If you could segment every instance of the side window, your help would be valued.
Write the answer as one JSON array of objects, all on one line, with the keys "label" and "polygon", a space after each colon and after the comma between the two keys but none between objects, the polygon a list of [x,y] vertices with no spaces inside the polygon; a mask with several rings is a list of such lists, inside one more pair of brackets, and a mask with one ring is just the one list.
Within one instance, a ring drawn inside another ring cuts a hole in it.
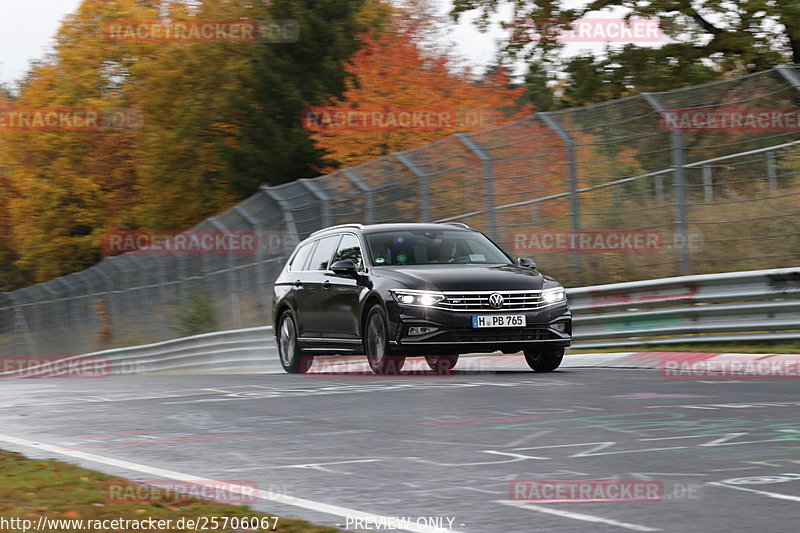
[{"label": "side window", "polygon": [[358,239],[355,235],[349,234],[345,234],[342,238],[335,256],[334,257],[333,262],[349,259],[353,261],[356,265],[357,269],[361,270],[362,264],[362,254]]},{"label": "side window", "polygon": [[294,256],[289,266],[289,271],[299,271],[303,270],[307,260],[311,252],[314,248],[315,240],[309,243],[302,246],[297,252]]},{"label": "side window", "polygon": [[329,266],[330,260],[336,249],[340,237],[338,234],[320,239],[317,246],[312,255],[308,268],[308,270],[327,270]]}]

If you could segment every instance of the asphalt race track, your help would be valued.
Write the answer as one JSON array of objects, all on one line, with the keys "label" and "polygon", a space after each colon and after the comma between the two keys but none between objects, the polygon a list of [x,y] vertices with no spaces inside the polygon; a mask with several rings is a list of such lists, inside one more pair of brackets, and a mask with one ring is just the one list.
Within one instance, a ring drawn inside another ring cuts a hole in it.
[{"label": "asphalt race track", "polygon": [[[297,376],[278,374],[120,376],[103,379],[0,380],[0,447],[35,457],[54,457],[139,481],[181,475],[258,484],[265,498],[253,506],[282,516],[303,518],[353,531],[346,515],[397,517],[451,517],[453,531],[472,532],[574,531],[795,532],[800,511],[800,391],[797,380],[666,380],[657,369],[610,369],[567,367],[551,374],[533,374],[520,359],[506,361],[493,372],[462,370],[451,376],[376,377],[358,373]],[[522,480],[600,480],[657,480],[664,488],[657,502],[515,502],[509,484]]]}]

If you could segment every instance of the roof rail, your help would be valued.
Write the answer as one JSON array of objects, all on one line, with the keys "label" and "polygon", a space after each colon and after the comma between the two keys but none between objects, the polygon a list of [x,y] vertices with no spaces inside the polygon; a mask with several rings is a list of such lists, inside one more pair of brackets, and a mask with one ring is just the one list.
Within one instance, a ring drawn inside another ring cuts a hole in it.
[{"label": "roof rail", "polygon": [[314,232],[309,235],[310,237],[326,231],[337,229],[348,228],[364,229],[364,225],[361,224],[351,223],[349,224],[343,224],[321,229]]},{"label": "roof rail", "polygon": [[460,227],[466,229],[471,229],[467,224],[458,222],[447,222],[443,224],[450,225]]}]

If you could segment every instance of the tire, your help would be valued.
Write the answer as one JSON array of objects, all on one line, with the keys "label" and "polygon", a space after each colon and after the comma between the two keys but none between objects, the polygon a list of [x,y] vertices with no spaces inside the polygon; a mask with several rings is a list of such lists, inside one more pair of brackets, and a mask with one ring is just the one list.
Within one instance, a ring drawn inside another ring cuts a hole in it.
[{"label": "tire", "polygon": [[375,305],[369,309],[366,317],[363,338],[363,346],[370,366],[373,372],[378,375],[399,374],[405,362],[405,356],[391,355],[388,340],[388,321],[384,310],[380,305]]},{"label": "tire", "polygon": [[426,362],[431,370],[438,374],[447,374],[452,372],[458,361],[460,355],[430,355],[425,357]]},{"label": "tire", "polygon": [[563,360],[564,352],[564,348],[531,348],[524,350],[525,359],[530,368],[537,372],[550,372],[558,368]]},{"label": "tire", "polygon": [[278,322],[277,341],[280,361],[282,366],[287,373],[294,374],[300,374],[308,372],[313,363],[313,356],[307,356],[303,355],[298,343],[295,319],[291,311],[287,311],[283,312]]}]

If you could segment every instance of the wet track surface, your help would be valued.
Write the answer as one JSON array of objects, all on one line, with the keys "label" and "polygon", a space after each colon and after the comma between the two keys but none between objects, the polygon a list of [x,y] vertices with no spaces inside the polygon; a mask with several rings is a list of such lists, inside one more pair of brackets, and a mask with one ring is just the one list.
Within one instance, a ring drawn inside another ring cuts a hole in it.
[{"label": "wet track surface", "polygon": [[[565,368],[549,375],[524,371],[524,363],[489,373],[462,371],[450,376],[375,377],[356,374],[303,376],[268,374],[116,377],[90,380],[0,380],[0,434],[144,465],[218,480],[255,482],[263,490],[382,516],[453,518],[452,529],[470,532],[531,531],[796,531],[800,507],[800,400],[798,380],[743,380],[675,381],[663,379],[657,369],[613,369]],[[509,485],[516,480],[657,480],[664,486],[661,501],[617,503],[525,503],[512,501]],[[155,480],[154,475],[5,442],[0,446],[36,457],[54,457],[136,480]],[[346,528],[345,517],[261,500],[254,508]]]}]

